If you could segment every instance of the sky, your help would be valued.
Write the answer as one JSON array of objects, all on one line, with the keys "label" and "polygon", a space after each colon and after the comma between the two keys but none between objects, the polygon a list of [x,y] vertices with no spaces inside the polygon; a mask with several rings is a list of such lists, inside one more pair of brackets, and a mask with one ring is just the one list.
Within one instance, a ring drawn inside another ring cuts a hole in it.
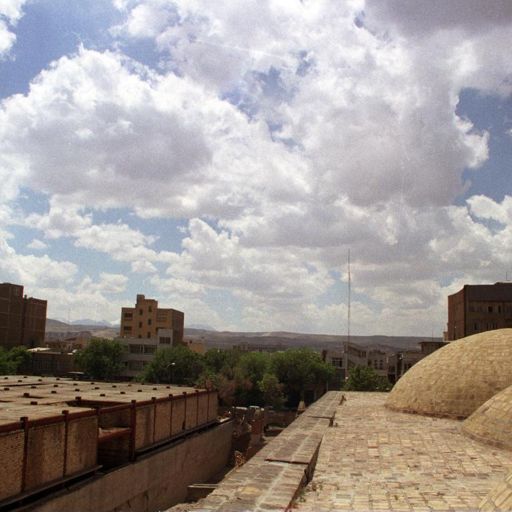
[{"label": "sky", "polygon": [[23,284],[28,295],[48,300],[48,317],[66,320],[92,319],[119,323],[121,306],[133,306],[137,292],[184,312],[186,326],[206,326],[219,330],[267,331],[274,330],[342,334],[347,332],[348,277],[347,256],[351,255],[351,334],[368,335],[441,336],[447,321],[447,296],[466,284],[491,283],[512,278],[512,3],[508,0],[342,0],[245,0],[0,0],[0,280]]}]

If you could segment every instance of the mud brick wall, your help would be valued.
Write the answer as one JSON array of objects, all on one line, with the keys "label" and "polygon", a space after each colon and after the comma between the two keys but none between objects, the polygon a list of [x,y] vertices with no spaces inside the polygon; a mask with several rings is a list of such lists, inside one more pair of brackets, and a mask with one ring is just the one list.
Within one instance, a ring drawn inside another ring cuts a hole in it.
[{"label": "mud brick wall", "polygon": [[62,478],[63,474],[64,466],[65,434],[65,426],[64,422],[49,425],[30,427],[28,434],[27,456],[26,479],[26,490],[32,489],[57,479]]},{"label": "mud brick wall", "polygon": [[201,393],[199,397],[199,405],[198,424],[203,424],[207,422],[208,420],[208,394],[206,393]]},{"label": "mud brick wall", "polygon": [[176,435],[184,430],[184,425],[185,419],[184,415],[185,411],[185,398],[179,398],[172,401],[172,435]]},{"label": "mud brick wall", "polygon": [[190,429],[197,426],[197,411],[198,399],[196,394],[187,394],[186,399],[187,403],[186,408],[186,414],[185,425],[186,429]]},{"label": "mud brick wall", "polygon": [[124,427],[130,427],[131,423],[130,409],[128,407],[125,409],[107,413],[102,413],[99,418],[99,425],[101,428]]},{"label": "mud brick wall", "polygon": [[136,412],[136,440],[135,445],[137,449],[151,445],[154,441],[154,405],[152,404],[147,406],[137,407]]},{"label": "mud brick wall", "polygon": [[108,468],[117,465],[124,463],[129,461],[130,451],[129,440],[128,436],[123,437],[113,438],[103,442],[99,445],[98,452],[98,463]]},{"label": "mud brick wall", "polygon": [[155,436],[154,441],[156,442],[168,438],[170,435],[170,427],[171,401],[156,403],[155,430]]},{"label": "mud brick wall", "polygon": [[216,419],[218,414],[218,397],[217,392],[210,392],[209,396],[208,411],[208,421],[211,421]]},{"label": "mud brick wall", "polygon": [[94,466],[97,464],[97,447],[98,425],[98,420],[96,416],[84,418],[69,421],[68,426],[67,458],[66,475],[70,475]]},{"label": "mud brick wall", "polygon": [[24,431],[20,430],[16,430],[11,432],[0,434],[0,462],[2,467],[1,471],[0,486],[0,501],[10,496],[21,492],[24,439]]}]

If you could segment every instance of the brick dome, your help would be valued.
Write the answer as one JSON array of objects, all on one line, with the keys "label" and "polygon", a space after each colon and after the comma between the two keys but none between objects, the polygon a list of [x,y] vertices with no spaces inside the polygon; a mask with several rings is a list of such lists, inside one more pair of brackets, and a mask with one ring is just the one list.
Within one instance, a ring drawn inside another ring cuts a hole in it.
[{"label": "brick dome", "polygon": [[462,431],[467,435],[477,440],[496,446],[512,449],[512,387],[511,385],[491,398],[482,405],[470,416],[463,423]]},{"label": "brick dome", "polygon": [[512,472],[510,472],[506,478],[493,489],[491,491],[481,503],[479,509],[480,512],[491,512],[508,511],[512,510]]},{"label": "brick dome", "polygon": [[466,418],[494,395],[512,384],[512,329],[502,329],[481,333],[454,341],[425,358],[412,367],[396,384],[387,399],[386,406],[395,410],[430,415],[457,418]]}]

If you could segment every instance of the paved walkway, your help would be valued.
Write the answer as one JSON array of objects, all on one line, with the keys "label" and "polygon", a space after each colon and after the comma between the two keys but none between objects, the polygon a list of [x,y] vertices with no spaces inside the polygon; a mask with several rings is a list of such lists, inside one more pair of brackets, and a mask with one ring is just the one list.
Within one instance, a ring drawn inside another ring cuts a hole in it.
[{"label": "paved walkway", "polygon": [[337,408],[334,427],[326,430],[321,446],[314,476],[296,503],[296,509],[305,511],[370,510],[430,511],[435,510],[477,510],[481,501],[512,467],[512,452],[483,445],[460,434],[460,422],[394,412],[384,408],[386,393],[346,393],[347,401]]}]

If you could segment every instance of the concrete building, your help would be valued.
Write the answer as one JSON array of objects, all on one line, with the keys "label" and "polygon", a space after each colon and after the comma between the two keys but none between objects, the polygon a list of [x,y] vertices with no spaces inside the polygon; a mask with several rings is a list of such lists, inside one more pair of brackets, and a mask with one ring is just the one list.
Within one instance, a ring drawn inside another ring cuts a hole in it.
[{"label": "concrete building", "polygon": [[173,330],[169,329],[159,329],[158,336],[147,338],[136,338],[132,337],[118,338],[116,341],[120,342],[126,349],[123,354],[122,360],[124,367],[120,377],[129,378],[137,377],[143,371],[144,367],[150,363],[153,359],[154,355],[159,348],[164,347],[169,347],[174,345]]},{"label": "concrete building", "polygon": [[121,317],[120,336],[123,338],[157,338],[159,329],[168,329],[172,330],[172,339],[175,344],[180,344],[183,342],[184,324],[184,313],[170,308],[158,308],[158,301],[151,299],[146,299],[144,295],[139,294],[136,298],[136,305],[132,308],[122,307]]},{"label": "concrete building", "polygon": [[492,285],[466,285],[458,292],[448,297],[448,320],[445,341],[451,341],[481,332],[492,330],[512,327],[512,283],[506,282],[499,282]]},{"label": "concrete building", "polygon": [[14,346],[23,345],[31,347],[42,345],[45,337],[45,332],[47,301],[30,297],[24,296],[23,291],[23,286],[9,283],[0,283],[0,346],[9,348]]}]

